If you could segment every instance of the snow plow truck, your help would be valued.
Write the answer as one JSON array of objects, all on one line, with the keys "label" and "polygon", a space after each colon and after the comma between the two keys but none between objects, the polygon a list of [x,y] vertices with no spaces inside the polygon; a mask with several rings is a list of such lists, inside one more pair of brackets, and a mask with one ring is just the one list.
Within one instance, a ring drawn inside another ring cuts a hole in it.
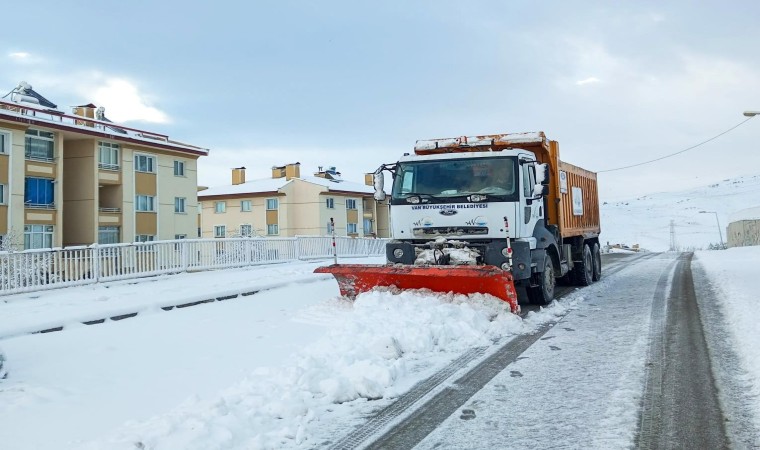
[{"label": "snow plow truck", "polygon": [[353,299],[358,294],[380,286],[467,294],[478,293],[491,294],[509,303],[513,312],[519,312],[519,303],[548,304],[553,300],[556,282],[585,286],[599,280],[602,272],[599,237],[600,231],[599,208],[596,173],[560,161],[558,142],[547,139],[543,132],[473,136],[416,141],[413,154],[405,153],[395,164],[383,164],[374,174],[375,200],[385,200],[384,172],[390,172],[393,178],[390,200],[391,241],[386,246],[387,265],[336,264],[317,268],[315,272],[334,274],[342,295]]}]

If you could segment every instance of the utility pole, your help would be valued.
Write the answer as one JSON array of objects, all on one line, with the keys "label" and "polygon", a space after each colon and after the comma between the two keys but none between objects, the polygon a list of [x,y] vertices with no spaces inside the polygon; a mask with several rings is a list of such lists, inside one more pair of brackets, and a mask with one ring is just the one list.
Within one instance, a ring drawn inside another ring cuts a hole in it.
[{"label": "utility pole", "polygon": [[677,247],[676,243],[675,226],[674,220],[670,220],[670,246],[669,251],[676,251],[676,247]]}]

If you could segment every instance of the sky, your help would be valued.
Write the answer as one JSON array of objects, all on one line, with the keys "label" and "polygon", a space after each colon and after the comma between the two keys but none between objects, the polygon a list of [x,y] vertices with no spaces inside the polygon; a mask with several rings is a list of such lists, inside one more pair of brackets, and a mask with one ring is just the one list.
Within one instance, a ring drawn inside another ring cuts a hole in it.
[{"label": "sky", "polygon": [[[230,168],[246,166],[248,179],[269,178],[271,166],[300,162],[303,176],[315,172],[318,166],[336,166],[345,179],[360,182],[381,164],[394,162],[419,139],[508,132],[541,131],[560,143],[562,159],[596,172],[634,164],[677,152],[719,134],[743,121],[742,111],[760,110],[760,27],[760,4],[747,0],[732,2],[593,2],[529,1],[309,2],[288,0],[275,2],[220,2],[190,4],[176,1],[108,3],[29,1],[18,15],[52,26],[30,32],[29,20],[7,20],[0,31],[0,96],[24,80],[63,109],[90,101],[105,107],[109,119],[210,149],[211,153],[199,161],[199,184],[213,187],[231,183]],[[754,175],[760,171],[760,119],[755,118],[721,138],[672,158],[627,170],[599,173],[601,199],[611,200],[692,187],[740,175]]]}]

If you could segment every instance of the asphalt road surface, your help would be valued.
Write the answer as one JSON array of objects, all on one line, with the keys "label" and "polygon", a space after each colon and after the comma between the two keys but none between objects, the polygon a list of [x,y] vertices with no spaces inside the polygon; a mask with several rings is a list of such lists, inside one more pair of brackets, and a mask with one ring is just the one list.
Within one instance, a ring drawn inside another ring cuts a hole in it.
[{"label": "asphalt road surface", "polygon": [[[740,385],[731,386],[733,373],[724,369],[714,376],[712,352],[721,351],[721,365],[736,364],[729,349],[720,347],[726,336],[703,278],[697,281],[701,287],[697,292],[691,266],[692,254],[604,254],[602,281],[588,288],[558,287],[557,295],[578,302],[556,321],[542,326],[536,332],[487,347],[474,348],[367,419],[363,425],[330,443],[331,448],[407,449],[582,448],[687,448],[691,449],[756,448],[758,432],[740,420],[749,407]],[[705,334],[701,309],[707,308],[708,319]],[[722,399],[717,387],[723,381]]]}]

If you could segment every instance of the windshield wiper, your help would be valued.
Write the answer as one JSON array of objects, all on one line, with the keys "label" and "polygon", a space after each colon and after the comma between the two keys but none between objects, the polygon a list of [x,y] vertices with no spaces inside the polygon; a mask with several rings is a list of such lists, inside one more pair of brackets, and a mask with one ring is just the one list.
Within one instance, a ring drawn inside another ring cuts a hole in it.
[{"label": "windshield wiper", "polygon": [[[431,194],[410,192],[411,193],[403,193],[401,199],[405,199],[409,203],[432,203],[436,201],[436,197]],[[416,197],[417,201],[412,200]]]}]

